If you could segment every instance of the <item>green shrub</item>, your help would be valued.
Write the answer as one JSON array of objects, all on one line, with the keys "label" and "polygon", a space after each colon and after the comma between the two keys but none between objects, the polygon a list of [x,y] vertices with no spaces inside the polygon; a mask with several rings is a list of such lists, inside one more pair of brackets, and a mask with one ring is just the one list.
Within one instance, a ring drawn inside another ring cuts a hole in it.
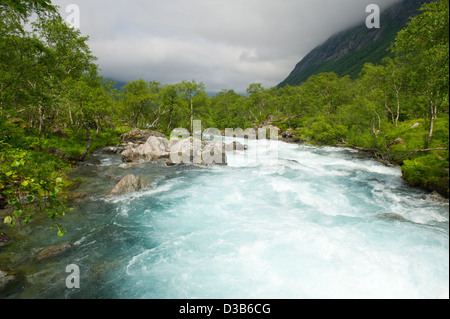
[{"label": "green shrub", "polygon": [[9,144],[0,141],[0,197],[1,205],[5,207],[11,207],[14,209],[12,214],[4,219],[4,223],[14,226],[18,220],[23,220],[26,224],[37,213],[44,214],[51,219],[52,223],[50,228],[56,227],[58,236],[65,235],[65,230],[58,222],[58,218],[64,215],[69,210],[59,195],[67,188],[69,184],[64,177],[64,173],[69,169],[68,165],[50,155],[11,147]]},{"label": "green shrub", "polygon": [[449,177],[448,154],[446,159],[439,154],[435,152],[434,153],[421,156],[411,160],[405,160],[403,167],[402,165],[403,178],[412,186],[420,187],[430,191],[436,191],[447,197],[449,196]]}]

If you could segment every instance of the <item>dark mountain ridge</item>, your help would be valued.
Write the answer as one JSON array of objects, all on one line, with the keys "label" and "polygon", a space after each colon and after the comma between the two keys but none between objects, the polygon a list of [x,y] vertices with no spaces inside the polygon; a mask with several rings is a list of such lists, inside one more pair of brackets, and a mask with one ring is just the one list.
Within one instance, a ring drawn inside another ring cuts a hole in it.
[{"label": "dark mountain ridge", "polygon": [[390,7],[381,13],[381,23],[379,29],[368,29],[365,22],[359,25],[331,36],[327,41],[314,49],[309,53],[299,62],[291,73],[278,87],[289,85],[293,86],[298,85],[307,80],[310,76],[325,72],[334,72],[341,76],[349,75],[352,78],[356,78],[360,72],[364,64],[368,62],[378,64],[390,53],[387,50],[394,40],[398,32],[406,26],[410,19],[420,13],[418,10],[423,4],[431,2],[433,0],[405,0]]}]

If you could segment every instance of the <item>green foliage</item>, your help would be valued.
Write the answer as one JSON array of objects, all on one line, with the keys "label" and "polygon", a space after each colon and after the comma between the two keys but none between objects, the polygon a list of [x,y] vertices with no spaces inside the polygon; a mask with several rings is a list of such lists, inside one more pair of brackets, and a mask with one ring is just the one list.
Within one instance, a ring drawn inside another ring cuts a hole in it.
[{"label": "green foliage", "polygon": [[51,11],[53,12],[57,9],[52,5],[50,0],[2,0],[2,3],[0,3],[0,10],[4,10],[8,8],[24,16],[26,16],[33,12]]},{"label": "green foliage", "polygon": [[416,158],[411,160],[406,160],[402,168],[403,175],[410,185],[423,187],[431,191],[436,191],[447,197],[449,196],[449,178],[448,155],[448,151],[446,160],[440,155],[436,153],[422,156]]},{"label": "green foliage", "polygon": [[212,120],[215,125],[211,125],[211,127],[215,127],[219,129],[234,128],[247,128],[248,124],[248,118],[247,120],[248,113],[245,112],[244,103],[244,97],[238,94],[233,90],[222,90],[211,99],[211,104]]},{"label": "green foliage", "polygon": [[399,32],[393,45],[392,50],[405,65],[412,72],[411,77],[413,81],[420,81],[424,85],[422,89],[436,95],[448,93],[449,77],[448,56],[449,58],[449,4],[448,0],[438,0],[425,5],[420,9],[422,13],[414,18],[409,22],[407,27]]},{"label": "green foliage", "polygon": [[14,209],[13,213],[5,218],[4,222],[13,226],[19,220],[23,220],[24,223],[28,223],[32,219],[36,213],[43,214],[52,220],[51,228],[56,227],[58,236],[64,235],[65,231],[64,227],[58,223],[58,218],[64,215],[68,210],[60,196],[64,189],[68,186],[68,182],[64,178],[64,169],[56,169],[64,166],[57,159],[38,153],[21,149],[13,148],[8,144],[0,141],[0,199],[4,206],[8,206]]},{"label": "green foliage", "polygon": [[342,143],[345,136],[347,130],[345,126],[341,125],[336,125],[332,123],[329,119],[323,116],[321,116],[314,118],[310,118],[306,126],[302,128],[300,137],[305,140],[311,143],[322,145],[334,145]]}]

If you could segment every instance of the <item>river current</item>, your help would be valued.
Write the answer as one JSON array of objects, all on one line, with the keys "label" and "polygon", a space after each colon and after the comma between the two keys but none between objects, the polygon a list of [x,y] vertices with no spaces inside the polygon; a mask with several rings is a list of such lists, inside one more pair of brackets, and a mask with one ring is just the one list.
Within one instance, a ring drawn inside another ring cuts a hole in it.
[{"label": "river current", "polygon": [[[50,236],[45,223],[21,230],[31,239],[22,244],[22,250],[36,253],[46,246],[71,241],[74,245],[74,251],[52,259],[32,262],[22,269],[22,282],[13,286],[4,298],[146,298],[155,299],[204,298],[296,299],[311,298],[449,298],[449,203],[433,200],[430,194],[407,186],[402,179],[400,168],[388,167],[356,151],[342,148],[300,146],[276,141],[240,141],[248,145],[248,151],[228,152],[228,166],[201,167],[191,166],[166,166],[160,163],[147,163],[127,167],[117,155],[93,154],[100,164],[81,166],[73,175],[84,178],[76,190],[91,192],[88,197],[73,203],[74,210],[61,220],[69,233],[61,239]],[[154,187],[134,193],[112,198],[104,197],[120,178],[129,174],[141,175]],[[66,265],[76,264],[80,271],[80,289],[66,288]],[[20,265],[26,258],[10,252],[9,258],[12,266]],[[11,245],[5,249],[18,249]]]}]

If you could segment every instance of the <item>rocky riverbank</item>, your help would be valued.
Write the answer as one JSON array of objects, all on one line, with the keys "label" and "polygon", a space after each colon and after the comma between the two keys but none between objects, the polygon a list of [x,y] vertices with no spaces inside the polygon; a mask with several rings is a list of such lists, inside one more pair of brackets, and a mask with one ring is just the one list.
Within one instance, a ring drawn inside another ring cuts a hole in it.
[{"label": "rocky riverbank", "polygon": [[[237,142],[229,144],[206,139],[201,140],[193,137],[167,139],[166,136],[158,132],[147,130],[134,129],[129,132],[121,136],[121,144],[116,146],[110,146],[101,150],[106,153],[120,154],[124,163],[134,163],[141,162],[161,161],[169,166],[176,165],[201,165],[205,166],[216,165],[227,165],[227,160],[226,153],[232,151],[245,151],[247,146]],[[300,128],[283,130],[277,126],[268,122],[243,132],[243,134],[251,139],[266,138],[277,139],[284,142],[300,145],[311,145],[299,137]],[[332,145],[335,147],[350,148],[366,154],[371,157],[387,166],[401,166],[401,164],[389,161],[375,150],[344,144]],[[447,199],[447,194],[432,190],[434,199],[439,196],[443,201]],[[405,143],[402,138],[398,138],[389,146]],[[223,137],[226,131],[221,131]],[[208,137],[207,131],[204,135]],[[266,136],[258,136],[262,134]]]}]

